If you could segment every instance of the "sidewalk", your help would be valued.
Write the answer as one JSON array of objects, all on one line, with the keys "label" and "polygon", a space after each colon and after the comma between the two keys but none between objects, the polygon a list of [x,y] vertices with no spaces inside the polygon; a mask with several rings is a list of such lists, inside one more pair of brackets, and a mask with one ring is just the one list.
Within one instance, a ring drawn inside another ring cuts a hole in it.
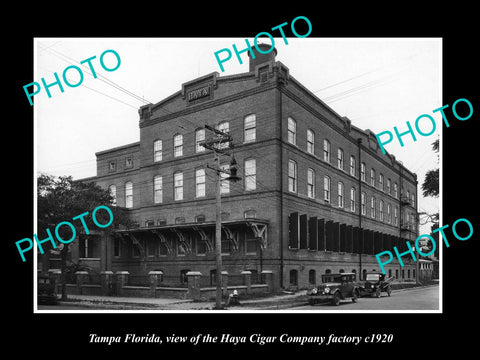
[{"label": "sidewalk", "polygon": [[[101,310],[203,310],[213,310],[215,306],[215,301],[198,302],[188,299],[158,298],[118,297],[87,295],[73,295],[68,295],[67,301],[59,300],[59,305],[75,305]],[[226,310],[233,310],[275,308],[288,305],[287,307],[296,305],[306,303],[306,290],[291,294],[275,294],[270,296],[259,298],[241,300],[241,305],[224,309]]]}]

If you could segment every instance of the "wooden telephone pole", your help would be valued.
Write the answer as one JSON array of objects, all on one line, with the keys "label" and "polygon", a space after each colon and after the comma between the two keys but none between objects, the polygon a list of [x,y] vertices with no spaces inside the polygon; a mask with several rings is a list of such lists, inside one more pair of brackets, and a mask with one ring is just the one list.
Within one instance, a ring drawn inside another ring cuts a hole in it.
[{"label": "wooden telephone pole", "polygon": [[[222,309],[222,266],[221,243],[221,181],[237,181],[241,179],[236,174],[237,171],[235,159],[230,151],[233,147],[233,138],[227,133],[223,132],[208,125],[205,125],[205,129],[213,132],[215,136],[212,140],[202,142],[200,145],[208,149],[213,150],[215,163],[213,167],[207,164],[207,168],[214,170],[216,173],[216,214],[215,237],[216,278],[216,309]],[[220,155],[225,155],[231,157],[230,167],[229,171],[221,169],[220,164]],[[222,179],[221,174],[224,173],[228,175],[228,177]],[[225,147],[221,144],[228,144]]]}]

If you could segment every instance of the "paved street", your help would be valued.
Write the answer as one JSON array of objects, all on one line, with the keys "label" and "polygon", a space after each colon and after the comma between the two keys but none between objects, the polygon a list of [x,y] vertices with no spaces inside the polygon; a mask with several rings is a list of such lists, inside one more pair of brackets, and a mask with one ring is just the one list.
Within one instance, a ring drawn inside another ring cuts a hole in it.
[{"label": "paved street", "polygon": [[439,286],[431,286],[429,287],[405,290],[392,292],[390,297],[383,293],[381,298],[369,297],[361,297],[356,304],[349,300],[342,301],[338,307],[333,306],[328,303],[312,306],[308,305],[289,308],[288,310],[439,310]]}]

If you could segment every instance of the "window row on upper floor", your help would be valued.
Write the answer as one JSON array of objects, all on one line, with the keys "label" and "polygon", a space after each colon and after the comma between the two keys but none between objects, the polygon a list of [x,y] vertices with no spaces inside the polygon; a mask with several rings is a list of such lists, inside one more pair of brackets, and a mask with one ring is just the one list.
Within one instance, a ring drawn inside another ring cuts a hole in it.
[{"label": "window row on upper floor", "polygon": [[[367,182],[367,167],[365,162],[361,162],[360,167],[360,177],[361,181],[374,187],[399,200],[398,184],[395,180],[392,187],[392,180],[388,177],[385,182],[385,177],[383,173],[379,172],[377,178],[377,172],[373,166],[370,169],[369,177]],[[288,132],[287,139],[290,144],[297,146],[297,123],[292,117],[288,117]],[[311,129],[307,129],[306,136],[307,143],[306,152],[312,155],[317,156],[315,152],[315,132]],[[332,166],[332,149],[330,141],[327,139],[323,139],[323,157],[319,157]],[[347,172],[345,161],[345,152],[341,147],[337,147],[336,166],[341,171]],[[350,155],[349,161],[348,172],[351,176],[357,178],[358,169],[357,168],[357,160],[354,155]],[[415,193],[407,189],[406,193],[402,186],[401,196],[406,198],[413,207],[415,203]]]},{"label": "window row on upper floor", "polygon": [[[243,118],[243,142],[247,143],[256,141],[256,114],[249,114]],[[186,135],[178,133],[173,136],[173,148],[172,150],[173,158],[177,158],[185,155],[184,148],[185,139]],[[202,153],[207,149],[202,144],[206,139],[206,132],[205,128],[197,128],[194,133],[194,153]],[[153,162],[160,162],[167,158],[163,139],[156,139],[153,143]],[[223,121],[214,127],[217,129],[225,133],[230,133],[230,125],[229,121]],[[230,145],[227,143],[222,143],[219,148],[226,148]]]},{"label": "window row on upper floor", "polygon": [[[169,180],[173,186],[173,201],[179,201],[184,200],[184,184],[185,180],[191,180],[186,178],[183,171],[175,171],[171,177],[160,175],[153,176],[153,203],[158,204],[164,202],[164,187]],[[249,158],[244,160],[243,173],[243,182],[245,191],[251,191],[256,190],[257,186],[256,171],[256,159]],[[196,168],[194,174],[195,199],[204,198],[206,195],[206,182],[207,176],[205,168]],[[133,208],[133,183],[129,181],[124,184],[124,196],[126,208]],[[230,194],[230,181],[225,179],[229,176],[227,173],[221,172],[221,194]],[[114,200],[116,206],[117,192],[117,188],[115,184],[109,186],[110,192]],[[220,165],[221,170],[228,170],[229,164]],[[145,183],[138,186],[151,186]]]},{"label": "window row on upper floor", "polygon": [[[360,195],[360,210],[362,215],[367,216],[367,208],[369,208],[369,214],[371,218],[397,226],[399,223],[399,207],[381,199],[377,200],[372,194],[369,201],[366,192],[362,191]],[[330,176],[326,175],[323,176],[323,185],[319,198],[317,192],[317,182],[315,169],[307,168],[306,186],[307,192],[307,197],[313,199],[321,198],[326,203],[334,205],[334,199],[332,193],[332,181]],[[338,180],[336,188],[336,204],[338,208],[344,209],[348,207],[351,212],[358,211],[358,193],[356,186],[351,186],[349,193],[349,203],[346,203],[345,186],[344,182]],[[298,166],[295,160],[289,160],[288,165],[288,191],[294,193],[298,193]],[[415,223],[415,212],[409,212],[406,219],[402,225],[411,226]]]}]

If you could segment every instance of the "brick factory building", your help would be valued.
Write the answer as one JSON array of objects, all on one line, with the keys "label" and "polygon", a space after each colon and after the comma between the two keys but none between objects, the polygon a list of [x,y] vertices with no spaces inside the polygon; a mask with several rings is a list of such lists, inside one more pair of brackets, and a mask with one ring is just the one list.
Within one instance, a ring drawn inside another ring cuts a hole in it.
[{"label": "brick factory building", "polygon": [[[182,84],[181,90],[155,104],[143,105],[139,110],[140,141],[97,153],[97,176],[82,180],[95,182],[115,194],[117,206],[125,207],[137,226],[130,229],[117,229],[113,237],[81,237],[71,255],[98,270],[127,271],[135,275],[145,275],[152,270],[161,270],[165,276],[184,282],[186,271],[198,271],[215,283],[215,172],[205,165],[213,165],[213,153],[199,144],[214,135],[203,126],[209,125],[232,135],[240,182],[222,183],[222,268],[232,276],[247,270],[252,271],[252,282],[259,281],[263,270],[272,271],[275,288],[300,289],[319,282],[324,273],[356,272],[362,280],[366,271],[380,271],[374,254],[395,247],[407,251],[405,240],[413,241],[418,237],[417,177],[390,154],[382,155],[373,132],[355,127],[348,118],[339,115],[289,74],[289,68],[275,59],[277,53],[275,49],[268,54],[258,54],[249,60],[249,72],[221,77],[215,72]],[[401,267],[396,259],[386,266],[387,275],[403,280],[417,281],[416,263],[407,255],[402,258],[406,266]],[[227,168],[231,157],[224,156],[221,165]]]}]

